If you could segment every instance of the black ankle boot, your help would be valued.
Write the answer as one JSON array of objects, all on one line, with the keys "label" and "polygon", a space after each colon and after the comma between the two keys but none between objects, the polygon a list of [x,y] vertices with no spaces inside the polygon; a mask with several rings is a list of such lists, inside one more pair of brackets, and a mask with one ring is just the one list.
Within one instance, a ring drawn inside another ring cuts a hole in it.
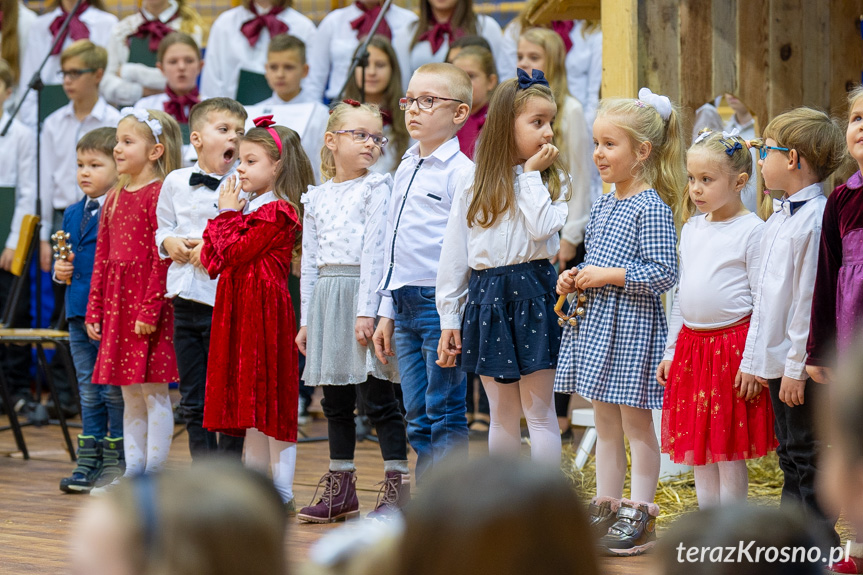
[{"label": "black ankle boot", "polygon": [[77,465],[70,476],[60,480],[60,490],[67,493],[89,493],[94,486],[95,482],[102,470],[102,445],[92,436],[78,435]]}]

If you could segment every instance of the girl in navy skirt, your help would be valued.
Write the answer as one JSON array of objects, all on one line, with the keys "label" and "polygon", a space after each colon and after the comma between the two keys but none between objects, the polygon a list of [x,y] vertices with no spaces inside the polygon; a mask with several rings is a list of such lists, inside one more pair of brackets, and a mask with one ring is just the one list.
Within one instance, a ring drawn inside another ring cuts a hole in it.
[{"label": "girl in navy skirt", "polygon": [[560,251],[558,234],[567,219],[566,191],[569,178],[559,162],[557,148],[552,145],[552,122],[558,110],[542,71],[534,70],[530,75],[519,69],[518,78],[506,81],[494,92],[476,153],[476,172],[471,186],[455,199],[444,239],[436,287],[436,301],[441,320],[442,334],[438,350],[439,366],[459,368],[479,375],[489,398],[491,417],[489,448],[492,453],[517,455],[520,447],[520,419],[523,410],[530,433],[533,459],[555,465],[560,463],[561,441],[554,407],[553,382],[561,336],[554,310],[556,272],[548,260]]}]

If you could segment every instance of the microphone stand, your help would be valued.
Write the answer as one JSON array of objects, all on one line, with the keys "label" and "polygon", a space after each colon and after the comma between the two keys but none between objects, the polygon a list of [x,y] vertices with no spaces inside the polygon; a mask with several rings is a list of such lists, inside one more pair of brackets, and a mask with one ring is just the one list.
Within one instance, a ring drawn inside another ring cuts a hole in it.
[{"label": "microphone stand", "polygon": [[385,0],[377,17],[371,29],[364,40],[355,53],[344,84],[336,101],[340,101],[344,98],[345,94],[356,68],[359,67],[362,69],[362,74],[360,86],[360,97],[361,101],[365,102],[365,73],[368,66],[368,60],[369,56],[368,47],[372,38],[376,33],[387,12],[392,4],[392,0]]},{"label": "microphone stand", "polygon": [[[41,221],[42,211],[41,186],[41,131],[42,127],[41,114],[41,93],[45,86],[41,76],[43,70],[54,51],[65,39],[66,32],[71,22],[84,0],[76,0],[75,6],[67,15],[47,54],[25,89],[2,131],[0,137],[5,137],[23,105],[26,98],[32,90],[36,92],[36,192],[35,213],[38,218],[34,234],[32,249],[38,263],[40,259],[40,245],[41,229],[46,223]],[[40,292],[41,282],[41,275],[37,270],[36,279],[36,327],[42,327],[42,300]],[[48,223],[49,227],[54,223]]]}]

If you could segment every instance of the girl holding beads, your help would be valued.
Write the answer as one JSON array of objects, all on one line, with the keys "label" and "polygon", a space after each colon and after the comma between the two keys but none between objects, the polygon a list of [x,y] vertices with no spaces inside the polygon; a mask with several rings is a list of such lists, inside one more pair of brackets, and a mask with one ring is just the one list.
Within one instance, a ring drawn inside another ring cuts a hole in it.
[{"label": "girl holding beads", "polygon": [[[158,471],[167,459],[173,434],[173,415],[167,384],[179,380],[173,344],[173,311],[171,301],[165,298],[167,273],[170,261],[160,258],[154,236],[157,228],[156,206],[164,176],[180,166],[181,143],[179,125],[162,111],[125,108],[121,113],[114,156],[120,178],[102,210],[85,325],[90,338],[101,342],[92,378],[93,383],[121,385],[125,406],[123,426],[126,467],[125,477]],[[94,489],[92,493],[113,488],[119,478],[106,487]]]},{"label": "girl holding beads", "polygon": [[[594,203],[585,235],[586,262],[560,275],[556,290],[562,295],[584,290],[587,313],[577,326],[565,326],[555,391],[575,393],[592,400],[598,437],[596,449],[597,496],[590,505],[590,519],[603,547],[615,555],[641,554],[655,544],[655,521],[660,509],[653,502],[660,472],[660,451],[653,425],[652,409],[662,408],[662,389],[654,377],[664,351],[667,329],[661,297],[677,281],[676,231],[671,207],[683,190],[683,140],[680,117],[668,98],[642,88],[637,99],[602,100],[594,126],[594,161],[604,182],[615,185],[615,192],[604,195]],[[632,461],[631,499],[622,499],[627,460],[624,445],[624,435],[629,439]]]},{"label": "girl holding beads", "polygon": [[[100,89],[106,100],[117,106],[133,105],[143,97],[159,94],[166,90],[166,80],[157,64],[161,61],[157,57],[161,40],[173,32],[181,32],[192,37],[197,46],[203,45],[205,24],[198,12],[183,0],[142,0],[140,11],[123,19],[114,27],[108,47],[108,63]],[[139,50],[132,50],[139,44],[143,47]]]},{"label": "girl holding beads", "polygon": [[409,485],[401,479],[409,473],[404,420],[394,393],[393,382],[400,382],[396,362],[383,365],[375,356],[371,343],[380,296],[375,290],[384,273],[384,261],[379,257],[386,227],[387,207],[393,183],[391,176],[374,173],[369,168],[379,158],[386,143],[380,111],[374,106],[347,100],[332,109],[323,146],[321,171],[325,182],[301,196],[305,208],[301,283],[302,303],[301,327],[295,341],[307,358],[303,379],[308,386],[323,386],[322,406],[328,421],[330,458],[329,470],[322,479],[324,494],[318,502],[302,509],[297,516],[301,521],[326,523],[357,515],[359,506],[355,488],[354,452],[356,441],[355,409],[359,398],[376,429],[384,461],[385,477],[378,506],[369,516],[383,515],[398,510],[409,498]]},{"label": "girl holding beads", "polygon": [[657,371],[657,381],[665,387],[662,423],[662,449],[677,463],[695,466],[695,483],[699,504],[702,508],[744,500],[748,490],[746,459],[761,457],[777,446],[773,428],[773,413],[769,393],[754,377],[738,371],[745,347],[760,262],[760,244],[764,222],[744,207],[740,194],[751,177],[751,159],[746,142],[734,131],[730,133],[706,130],[701,133],[687,153],[688,190],[684,197],[683,226],[680,243],[680,281],[674,302],[665,355]]},{"label": "girl holding beads", "polygon": [[[299,250],[301,209],[300,194],[315,181],[313,171],[296,132],[282,126],[273,126],[270,115],[255,119],[255,125],[240,142],[238,173],[221,186],[219,194],[219,215],[206,224],[201,261],[213,279],[219,277],[213,316],[203,426],[209,430],[237,436],[245,435],[245,464],[265,472],[270,471],[289,515],[295,513],[292,487],[296,458],[299,377],[297,350],[291,343],[296,336],[296,323],[288,285],[292,260]],[[241,191],[248,195],[248,200],[240,197]]]},{"label": "girl holding beads", "polygon": [[487,121],[478,143],[475,175],[471,186],[455,199],[445,234],[440,261],[448,263],[439,269],[436,285],[436,300],[442,331],[438,351],[440,367],[459,367],[465,371],[478,374],[488,395],[491,415],[489,451],[516,456],[520,448],[520,419],[523,411],[530,431],[532,459],[555,466],[560,464],[561,442],[553,402],[554,375],[560,344],[560,331],[554,314],[556,273],[549,260],[559,249],[558,233],[566,221],[566,197],[568,176],[560,163],[551,125],[557,111],[554,97],[541,71],[534,69],[531,76],[519,69],[518,78],[504,81],[492,96]]}]

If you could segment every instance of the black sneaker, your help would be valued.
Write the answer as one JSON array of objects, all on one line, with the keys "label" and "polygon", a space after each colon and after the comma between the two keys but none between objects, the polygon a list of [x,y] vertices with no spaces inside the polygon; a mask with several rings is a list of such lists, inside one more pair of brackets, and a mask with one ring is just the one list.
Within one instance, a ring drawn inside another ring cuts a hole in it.
[{"label": "black sneaker", "polygon": [[95,482],[95,488],[103,488],[112,483],[124,474],[125,470],[125,458],[124,453],[123,438],[113,438],[107,437],[102,440],[102,452],[103,462],[101,471]]},{"label": "black sneaker", "polygon": [[651,549],[656,543],[656,518],[659,512],[657,504],[640,503],[623,499],[618,510],[615,523],[609,528],[608,533],[599,540],[599,547],[608,554],[620,556],[626,556],[639,555]]},{"label": "black sneaker", "polygon": [[92,436],[78,435],[77,465],[70,476],[60,480],[60,490],[67,493],[90,493],[102,469],[102,445]]}]

